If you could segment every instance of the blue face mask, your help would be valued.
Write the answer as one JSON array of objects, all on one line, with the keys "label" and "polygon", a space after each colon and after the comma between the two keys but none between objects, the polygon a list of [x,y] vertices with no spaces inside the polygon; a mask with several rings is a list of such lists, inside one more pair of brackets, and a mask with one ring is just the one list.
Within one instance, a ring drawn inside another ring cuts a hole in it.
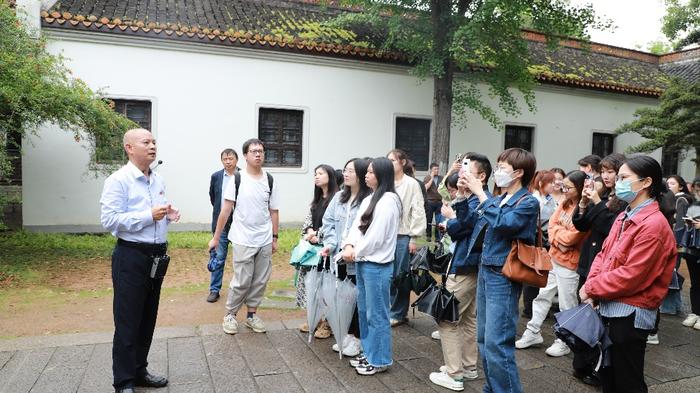
[{"label": "blue face mask", "polygon": [[615,196],[620,199],[630,204],[636,197],[639,191],[634,191],[631,189],[632,183],[643,179],[638,179],[636,180],[618,180],[615,185]]}]

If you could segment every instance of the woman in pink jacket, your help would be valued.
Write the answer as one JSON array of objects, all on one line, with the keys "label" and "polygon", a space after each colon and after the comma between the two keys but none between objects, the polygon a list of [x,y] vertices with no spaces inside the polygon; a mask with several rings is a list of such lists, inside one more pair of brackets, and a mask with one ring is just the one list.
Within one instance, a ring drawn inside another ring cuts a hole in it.
[{"label": "woman in pink jacket", "polygon": [[611,365],[600,370],[600,375],[604,393],[648,392],[644,379],[644,359],[647,336],[654,327],[657,316],[657,310],[667,292],[677,254],[675,239],[666,219],[659,209],[659,202],[666,187],[662,180],[662,169],[657,161],[647,155],[628,159],[619,169],[614,195],[630,204],[615,221],[601,251],[594,260],[586,282],[579,292],[582,302],[598,303],[600,313],[609,329],[609,335],[612,342],[611,353]]}]

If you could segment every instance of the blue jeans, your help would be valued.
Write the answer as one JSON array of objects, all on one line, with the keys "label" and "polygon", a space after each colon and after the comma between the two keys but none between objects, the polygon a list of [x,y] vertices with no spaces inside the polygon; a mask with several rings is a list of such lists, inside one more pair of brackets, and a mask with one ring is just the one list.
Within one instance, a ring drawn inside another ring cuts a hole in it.
[{"label": "blue jeans", "polygon": [[[392,279],[400,273],[409,271],[410,256],[408,248],[410,239],[410,237],[406,235],[398,235],[397,240],[395,254],[395,259],[393,265]],[[410,291],[399,290],[393,286],[391,286],[391,305],[390,318],[399,321],[406,319],[409,306]]]},{"label": "blue jeans", "polygon": [[228,235],[228,231],[222,231],[216,251],[217,255],[217,259],[224,262],[221,266],[221,268],[211,272],[210,291],[220,292],[222,286],[222,282],[224,273],[225,263],[227,256],[228,248],[229,244]]},{"label": "blue jeans", "polygon": [[389,317],[391,276],[392,272],[392,263],[357,262],[356,274],[358,294],[358,300],[357,304],[359,317],[360,332],[362,347],[369,363],[376,367],[392,365],[392,335]]},{"label": "blue jeans", "polygon": [[484,393],[503,392],[519,393],[523,391],[521,385],[515,359],[515,344],[516,326],[518,318],[518,304],[522,285],[508,280],[501,272],[501,267],[482,264],[479,270],[477,292],[477,340],[479,352],[482,358],[485,377]]}]

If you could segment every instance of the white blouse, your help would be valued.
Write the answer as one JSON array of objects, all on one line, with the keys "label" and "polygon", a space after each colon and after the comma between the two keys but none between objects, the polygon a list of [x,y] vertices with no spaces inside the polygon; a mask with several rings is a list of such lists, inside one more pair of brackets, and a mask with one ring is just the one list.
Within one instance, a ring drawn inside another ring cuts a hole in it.
[{"label": "white blouse", "polygon": [[372,221],[364,235],[359,229],[361,218],[369,206],[372,195],[366,197],[362,202],[358,210],[347,238],[342,246],[354,245],[355,261],[368,261],[376,263],[388,263],[393,261],[401,216],[401,201],[395,193],[387,192],[380,199],[375,207]]}]

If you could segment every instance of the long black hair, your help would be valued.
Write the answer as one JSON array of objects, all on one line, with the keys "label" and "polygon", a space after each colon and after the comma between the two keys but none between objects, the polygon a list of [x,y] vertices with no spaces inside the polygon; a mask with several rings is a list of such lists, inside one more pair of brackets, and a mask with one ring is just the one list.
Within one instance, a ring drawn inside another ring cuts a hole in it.
[{"label": "long black hair", "polygon": [[585,172],[578,170],[573,170],[566,175],[565,179],[569,179],[573,183],[578,195],[578,201],[567,200],[565,204],[566,206],[570,206],[573,203],[578,203],[578,202],[582,196],[583,189],[587,176]]},{"label": "long black hair", "polygon": [[312,211],[316,210],[320,205],[324,211],[327,206],[329,202],[338,190],[335,173],[335,169],[329,165],[322,164],[317,166],[314,170],[314,174],[318,169],[322,169],[326,173],[328,178],[327,193],[327,197],[325,199],[324,197],[322,188],[318,186],[314,186],[314,197],[311,204],[311,209]]},{"label": "long black hair", "polygon": [[[346,168],[348,164],[352,163],[354,167],[355,172],[359,185],[359,190],[353,203],[353,206],[358,206],[366,197],[372,193],[371,189],[366,185],[365,178],[369,163],[368,159],[354,158],[349,160],[348,160],[343,168]],[[351,190],[349,185],[345,184],[339,199],[341,203],[346,203],[350,200],[351,194]]]},{"label": "long black hair", "polygon": [[395,194],[394,179],[394,171],[392,162],[388,159],[384,157],[379,157],[372,160],[371,165],[378,184],[372,195],[370,202],[365,212],[361,217],[359,228],[364,235],[372,222],[376,205],[385,193],[390,192]]},{"label": "long black hair", "polygon": [[640,179],[649,178],[653,181],[649,189],[649,196],[656,199],[663,211],[664,194],[668,191],[663,179],[661,165],[654,159],[648,156],[635,156],[637,157],[628,158],[625,163],[633,173],[637,175]]}]

